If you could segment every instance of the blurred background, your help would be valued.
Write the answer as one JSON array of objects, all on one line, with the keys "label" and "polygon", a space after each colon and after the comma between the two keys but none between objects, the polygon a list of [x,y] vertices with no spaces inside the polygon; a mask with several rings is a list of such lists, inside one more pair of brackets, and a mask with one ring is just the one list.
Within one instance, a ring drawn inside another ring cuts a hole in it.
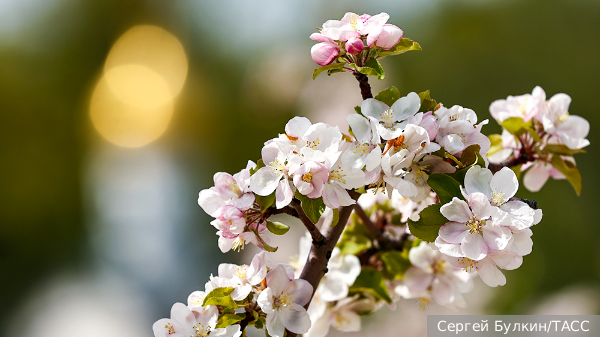
[{"label": "blurred background", "polygon": [[[313,82],[309,35],[327,19],[340,19],[346,11],[375,14],[386,11],[408,37],[419,42],[424,50],[385,59],[386,80],[370,79],[374,93],[394,84],[404,94],[429,90],[433,98],[449,107],[455,104],[474,109],[482,120],[490,117],[488,107],[493,100],[529,93],[539,84],[549,96],[563,92],[572,96],[571,114],[583,116],[591,125],[589,153],[575,156],[585,185],[579,198],[566,181],[549,181],[539,194],[519,190],[519,197],[536,200],[544,212],[543,222],[533,228],[534,249],[517,271],[506,271],[507,285],[494,290],[480,283],[467,299],[471,307],[456,314],[600,314],[600,209],[598,202],[598,149],[600,73],[600,1],[586,0],[420,0],[352,1],[292,0],[287,1],[197,0],[0,0],[0,279],[0,336],[129,336],[152,336],[151,324],[159,318],[168,317],[173,302],[184,302],[192,291],[201,289],[220,262],[249,262],[251,254],[220,253],[210,219],[197,204],[198,191],[212,186],[212,175],[218,171],[234,173],[245,167],[247,159],[258,160],[263,142],[281,132],[286,122],[295,115],[307,116],[312,122],[336,123],[345,129],[345,118],[361,100],[357,83],[349,74],[322,75]],[[365,320],[365,329],[377,327],[383,336],[396,336],[400,325],[407,336],[423,336],[426,314],[449,312],[434,305],[422,314],[413,301],[401,301],[395,311],[385,309]],[[494,120],[483,131],[488,134],[500,132]],[[285,254],[294,254],[297,234]]]}]

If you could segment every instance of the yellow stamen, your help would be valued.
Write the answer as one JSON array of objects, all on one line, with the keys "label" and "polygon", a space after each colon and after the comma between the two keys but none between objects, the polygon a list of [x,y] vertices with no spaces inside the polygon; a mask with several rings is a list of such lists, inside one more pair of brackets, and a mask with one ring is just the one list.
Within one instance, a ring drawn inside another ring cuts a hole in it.
[{"label": "yellow stamen", "polygon": [[459,261],[459,265],[463,266],[463,270],[470,273],[475,265],[476,261],[473,260],[466,257],[462,257],[457,261]]},{"label": "yellow stamen", "polygon": [[239,251],[244,249],[245,242],[244,239],[238,236],[235,240],[234,240],[232,249],[235,251]]},{"label": "yellow stamen", "polygon": [[472,216],[470,220],[468,220],[465,224],[465,226],[469,227],[469,234],[482,234],[482,227],[486,225],[486,220],[480,220],[476,218],[478,217]]},{"label": "yellow stamen", "polygon": [[308,183],[310,183],[312,180],[312,175],[309,171],[308,173],[303,174],[301,178],[304,181]]}]

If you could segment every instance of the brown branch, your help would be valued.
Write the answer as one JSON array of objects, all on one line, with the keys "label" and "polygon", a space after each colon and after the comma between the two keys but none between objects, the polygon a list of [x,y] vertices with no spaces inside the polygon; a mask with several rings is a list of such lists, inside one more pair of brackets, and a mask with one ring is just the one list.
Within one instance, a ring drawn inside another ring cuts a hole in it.
[{"label": "brown branch", "polygon": [[315,225],[307,216],[304,212],[299,201],[296,199],[292,199],[291,206],[296,210],[297,216],[303,223],[309,232],[311,236],[313,241],[313,245],[321,246],[325,243],[326,239]]},{"label": "brown branch", "polygon": [[369,217],[365,212],[363,208],[358,204],[358,203],[354,205],[354,210],[357,214],[365,226],[366,226],[370,233],[374,236],[377,241],[383,241],[384,239],[383,232],[371,221]]},{"label": "brown branch", "polygon": [[504,167],[511,168],[518,165],[527,163],[536,159],[533,156],[527,152],[521,152],[518,156],[514,156],[500,163],[489,163],[488,168],[492,173],[496,173]]},{"label": "brown branch", "polygon": [[361,73],[357,71],[354,71],[353,74],[358,81],[361,92],[361,94],[364,101],[368,98],[373,98],[370,85],[369,84],[367,75]]}]

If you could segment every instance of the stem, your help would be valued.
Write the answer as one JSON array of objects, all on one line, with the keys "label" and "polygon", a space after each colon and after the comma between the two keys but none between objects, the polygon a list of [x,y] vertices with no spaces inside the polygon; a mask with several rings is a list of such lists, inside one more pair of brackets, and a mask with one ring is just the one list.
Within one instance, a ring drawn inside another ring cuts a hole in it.
[{"label": "stem", "polygon": [[361,94],[363,99],[364,100],[368,98],[373,98],[372,91],[371,93],[371,88],[368,82],[368,78],[367,75],[354,71],[353,74],[356,78],[359,83],[359,86],[361,90]]},{"label": "stem", "polygon": [[363,223],[375,238],[381,250],[397,250],[401,251],[403,248],[403,246],[406,236],[402,236],[397,240],[384,236],[382,230],[375,224],[371,220],[359,204],[355,204],[354,209],[357,214],[360,218]]},{"label": "stem", "polygon": [[326,239],[315,225],[307,216],[304,212],[299,201],[297,199],[293,199],[291,203],[292,207],[294,208],[297,213],[297,217],[301,220],[309,232],[313,240],[313,245],[322,246],[325,242]]},{"label": "stem", "polygon": [[509,167],[509,168],[535,160],[535,158],[527,152],[521,152],[518,156],[512,157],[500,163],[490,163],[487,168],[492,171],[493,175],[504,167]]}]

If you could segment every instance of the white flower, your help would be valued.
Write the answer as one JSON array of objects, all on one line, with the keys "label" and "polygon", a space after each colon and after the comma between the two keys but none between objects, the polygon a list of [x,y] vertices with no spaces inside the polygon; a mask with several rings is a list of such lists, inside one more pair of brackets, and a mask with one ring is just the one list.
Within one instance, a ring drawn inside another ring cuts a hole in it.
[{"label": "white flower", "polygon": [[479,192],[470,194],[467,199],[468,203],[455,197],[451,201],[440,208],[440,212],[450,221],[442,226],[439,231],[439,235],[435,243],[442,253],[450,256],[461,257],[467,257],[473,260],[481,260],[492,250],[502,250],[507,247],[512,235],[511,230],[505,226],[510,225],[510,219],[506,216],[497,216],[494,208],[490,204],[485,195]]},{"label": "white flower", "polygon": [[225,329],[215,329],[218,317],[218,312],[212,312],[208,313],[195,311],[190,310],[188,307],[181,303],[175,303],[171,309],[171,319],[161,319],[154,323],[153,328],[155,337],[205,337],[209,336],[213,337],[217,336],[228,337],[237,337],[241,335],[240,326],[236,325],[230,326]]},{"label": "white flower", "polygon": [[329,331],[329,327],[333,326],[336,330],[344,332],[360,331],[361,327],[361,319],[358,312],[371,312],[375,310],[375,303],[370,299],[358,299],[358,294],[351,298],[345,298],[339,301],[334,305],[329,305],[324,302],[320,302],[317,293],[315,296],[308,311],[311,317],[312,325],[309,331],[302,336],[308,337],[325,337]]},{"label": "white flower", "polygon": [[252,286],[260,284],[266,276],[267,270],[265,258],[266,254],[263,250],[259,254],[255,255],[251,262],[250,266],[244,265],[227,264],[227,263],[220,264],[218,269],[219,277],[229,279],[235,283],[234,290],[231,294],[233,300],[238,301],[244,300],[249,295],[252,290]]},{"label": "white flower", "polygon": [[369,98],[363,101],[361,107],[361,111],[364,116],[375,118],[378,122],[378,134],[385,140],[390,140],[399,137],[407,123],[406,119],[416,114],[420,107],[420,98],[416,93],[412,92],[406,96],[399,99],[390,107],[386,104],[373,98]]},{"label": "white flower", "polygon": [[294,175],[293,179],[294,185],[302,195],[305,195],[310,198],[320,198],[325,187],[325,183],[329,180],[329,169],[324,165],[318,162],[312,161],[307,161],[294,171]]},{"label": "white flower", "polygon": [[277,266],[266,275],[267,288],[261,292],[257,300],[258,305],[266,315],[266,325],[268,333],[274,337],[283,337],[285,329],[298,334],[306,333],[309,329],[311,324],[309,316],[304,307],[309,301],[311,297],[313,289],[311,285],[307,281],[300,279],[291,280],[282,266]]},{"label": "white flower", "polygon": [[250,169],[256,167],[256,164],[249,160],[246,168],[238,173],[232,176],[227,173],[219,172],[214,175],[214,182],[215,186],[204,190],[199,193],[198,203],[208,215],[216,217],[220,208],[227,205],[231,205],[241,210],[245,210],[251,207],[255,199],[249,188],[250,180]]},{"label": "white flower", "polygon": [[289,177],[290,172],[293,172],[300,164],[300,158],[296,156],[288,157],[290,153],[289,144],[281,142],[270,142],[263,147],[262,152],[262,159],[266,166],[259,169],[250,179],[250,189],[255,193],[262,196],[267,196],[276,191],[276,207],[281,208],[285,207],[291,202],[294,192]]},{"label": "white flower", "polygon": [[590,144],[586,138],[589,132],[589,122],[580,116],[573,116],[569,114],[568,110],[571,100],[569,96],[561,93],[553,96],[547,103],[540,118],[546,132],[558,138],[561,142],[571,149],[580,149]]},{"label": "white flower", "polygon": [[461,294],[469,292],[473,287],[473,283],[470,274],[448,263],[446,256],[430,245],[423,241],[418,247],[412,248],[409,252],[409,259],[413,265],[405,273],[401,284],[394,289],[396,293],[405,298],[432,297],[438,304],[450,307],[465,307],[466,303]]},{"label": "white flower", "polygon": [[545,94],[539,86],[534,88],[532,94],[527,94],[519,96],[508,96],[506,100],[496,100],[491,104],[489,109],[492,116],[500,123],[509,118],[514,117],[522,118],[524,122],[529,122],[532,118],[536,118],[539,116],[545,102]]},{"label": "white flower", "polygon": [[339,161],[331,167],[328,178],[322,196],[326,206],[332,209],[336,209],[342,206],[348,206],[353,204],[356,202],[349,195],[347,190],[361,187],[365,185],[365,173],[360,169],[345,165],[344,165]]}]

